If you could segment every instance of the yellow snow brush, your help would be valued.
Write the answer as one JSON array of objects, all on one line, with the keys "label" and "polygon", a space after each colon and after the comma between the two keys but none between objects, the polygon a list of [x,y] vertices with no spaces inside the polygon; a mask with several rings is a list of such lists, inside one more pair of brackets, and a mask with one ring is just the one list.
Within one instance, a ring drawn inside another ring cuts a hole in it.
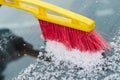
[{"label": "yellow snow brush", "polygon": [[[106,50],[111,47],[110,46],[95,30],[93,30],[95,27],[94,21],[86,17],[70,11],[54,5],[43,1],[41,0],[0,0],[0,4],[3,5],[5,5],[13,7],[24,10],[25,11],[30,12],[37,18],[38,18],[40,25],[43,36],[46,41],[50,41],[48,40],[59,42],[65,45],[68,50],[77,49],[80,51],[94,52],[103,51],[101,50]],[[50,11],[58,14],[60,15],[51,14],[47,12]]]},{"label": "yellow snow brush", "polygon": [[[0,0],[0,4],[3,5],[4,5],[17,8],[25,11],[30,12],[37,18],[41,20],[47,21],[50,22],[64,26],[71,28],[78,29],[76,30],[81,30],[87,32],[88,32],[92,31],[95,27],[94,21],[86,17],[70,11],[54,5],[40,0]],[[59,14],[60,15],[62,16],[57,16],[46,12],[49,11]]]}]

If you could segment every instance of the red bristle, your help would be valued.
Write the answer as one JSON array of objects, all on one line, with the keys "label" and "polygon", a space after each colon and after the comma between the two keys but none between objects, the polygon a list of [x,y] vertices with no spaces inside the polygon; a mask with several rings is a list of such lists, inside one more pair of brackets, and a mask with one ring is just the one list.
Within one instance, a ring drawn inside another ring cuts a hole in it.
[{"label": "red bristle", "polygon": [[59,42],[64,44],[67,48],[68,49],[70,50],[75,49],[79,49],[80,51],[84,51],[95,52],[108,49],[110,47],[108,43],[94,30],[90,32],[86,32],[70,28],[56,24],[45,21],[39,20],[40,25],[44,39],[47,40],[51,40]]}]

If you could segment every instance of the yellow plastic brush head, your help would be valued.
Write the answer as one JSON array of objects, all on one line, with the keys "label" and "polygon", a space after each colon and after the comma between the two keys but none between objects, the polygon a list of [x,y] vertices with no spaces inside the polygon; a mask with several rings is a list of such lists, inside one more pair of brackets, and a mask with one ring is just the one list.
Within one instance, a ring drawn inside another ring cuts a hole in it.
[{"label": "yellow plastic brush head", "polygon": [[[84,32],[89,32],[93,30],[95,27],[94,21],[86,17],[70,11],[54,5],[49,3],[38,0],[0,0],[0,4],[13,7],[24,10],[25,11],[30,12],[37,18],[41,20],[43,20],[57,24],[72,28],[79,30],[86,31]],[[47,13],[47,11],[50,11],[58,14],[62,16],[58,16],[51,14]]]}]

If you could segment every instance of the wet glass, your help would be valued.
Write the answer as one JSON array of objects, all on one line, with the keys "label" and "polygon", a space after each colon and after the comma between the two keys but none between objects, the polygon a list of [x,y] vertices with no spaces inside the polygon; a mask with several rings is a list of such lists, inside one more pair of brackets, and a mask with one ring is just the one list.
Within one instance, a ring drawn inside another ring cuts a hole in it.
[{"label": "wet glass", "polygon": [[[6,80],[11,79],[19,75],[19,73],[31,64],[35,62],[36,58],[36,56],[39,52],[40,50],[40,46],[45,44],[41,38],[41,33],[37,19],[35,19],[32,15],[32,14],[25,12],[21,10],[17,10],[17,9],[4,6],[3,5],[0,9],[0,61],[0,78]],[[94,20],[96,25],[95,31],[96,30],[109,42],[111,42],[113,38],[117,35],[119,36],[118,31],[119,33],[120,21],[120,4],[119,6],[120,0],[114,0],[116,1],[110,0],[43,0],[45,1],[59,6],[69,10],[73,11],[77,13],[88,17]],[[113,55],[114,52],[110,51],[111,55],[109,56]],[[103,80],[103,76],[102,78],[99,78],[99,80]],[[29,55],[24,55],[24,54],[28,54]],[[32,55],[32,54],[36,54],[36,55]],[[112,71],[110,73],[112,74]],[[115,72],[113,72],[113,73],[117,73]]]},{"label": "wet glass", "polygon": [[[21,70],[22,70],[35,61],[36,58],[39,53],[40,46],[43,45],[43,41],[40,36],[40,28],[39,28],[37,20],[32,16],[32,14],[24,12],[25,11],[18,10],[14,8],[11,8],[6,6],[2,6],[0,9],[0,80],[11,80],[13,76],[14,77],[17,76]],[[28,53],[30,54],[27,54]]]}]

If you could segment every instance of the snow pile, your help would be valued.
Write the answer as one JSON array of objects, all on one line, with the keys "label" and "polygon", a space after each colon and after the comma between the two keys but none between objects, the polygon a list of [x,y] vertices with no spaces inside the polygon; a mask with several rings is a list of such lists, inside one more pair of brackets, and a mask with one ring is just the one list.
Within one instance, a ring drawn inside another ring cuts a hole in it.
[{"label": "snow pile", "polygon": [[[46,54],[40,52],[40,55],[39,55],[37,60],[36,63],[32,64],[27,68],[23,71],[21,72],[19,76],[13,79],[14,80],[120,80],[120,76],[119,78],[120,72],[120,35],[119,37],[120,33],[119,31],[115,37],[114,36],[113,42],[111,42],[112,47],[113,47],[111,51],[108,52],[106,57],[105,58],[99,53],[102,53],[102,51],[92,55],[87,52],[83,53],[78,52],[80,51],[74,50],[70,52],[68,50],[67,52],[63,45],[58,43],[51,41],[53,42],[49,42],[48,40],[47,44],[46,49],[48,53],[44,53]],[[50,62],[48,59],[48,61],[42,58],[45,58],[45,57],[50,58],[51,56]],[[43,56],[44,54],[44,57]]]},{"label": "snow pile", "polygon": [[83,52],[78,51],[80,50],[74,49],[71,51],[67,50],[63,44],[53,41],[49,41],[45,44],[48,44],[46,46],[46,50],[49,54],[54,55],[55,59],[54,61],[57,63],[58,62],[63,60],[64,61],[69,62],[75,65],[83,67],[87,69],[87,68],[90,69],[88,68],[94,66],[92,65],[97,65],[98,63],[102,63],[103,62],[102,59],[103,56],[100,54],[104,51],[96,52],[98,53]]}]

